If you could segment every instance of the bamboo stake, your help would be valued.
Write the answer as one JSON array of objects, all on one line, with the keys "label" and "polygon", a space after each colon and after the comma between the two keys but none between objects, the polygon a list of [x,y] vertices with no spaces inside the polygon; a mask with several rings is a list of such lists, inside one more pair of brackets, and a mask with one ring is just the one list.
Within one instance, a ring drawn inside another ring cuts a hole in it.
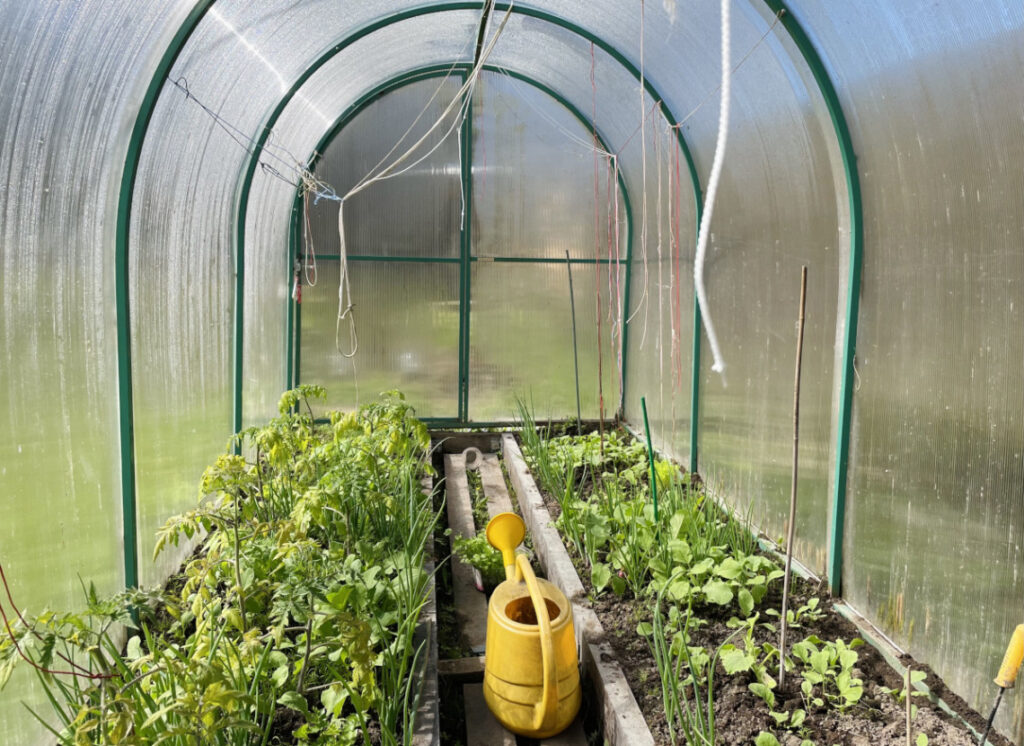
[{"label": "bamboo stake", "polygon": [[800,302],[797,331],[797,343],[795,372],[793,421],[794,425],[793,446],[793,459],[789,519],[786,544],[786,556],[783,595],[780,622],[780,636],[779,689],[784,687],[786,648],[787,614],[796,514],[798,474],[799,419],[799,400],[802,360],[807,280],[807,266],[803,265],[801,272],[801,283]]}]

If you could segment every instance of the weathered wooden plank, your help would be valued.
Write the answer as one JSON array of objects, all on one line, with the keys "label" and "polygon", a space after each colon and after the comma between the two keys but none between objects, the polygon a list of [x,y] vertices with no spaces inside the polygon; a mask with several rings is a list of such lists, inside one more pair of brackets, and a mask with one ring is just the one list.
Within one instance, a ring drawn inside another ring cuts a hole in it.
[{"label": "weathered wooden plank", "polygon": [[467,734],[467,746],[516,746],[515,736],[504,728],[495,718],[487,706],[483,694],[483,684],[466,684],[463,688]]},{"label": "weathered wooden plank", "polygon": [[476,433],[441,431],[433,431],[431,435],[433,443],[437,445],[443,454],[461,454],[466,448],[475,447],[484,452],[497,452],[500,448],[501,433]]},{"label": "weathered wooden plank", "polygon": [[[426,657],[422,669],[422,687],[420,693],[420,702],[415,718],[411,746],[440,746],[439,692],[438,683],[438,653],[436,596],[434,578],[434,559],[431,551],[424,566],[429,578],[429,593],[427,602],[422,611],[415,632],[415,645],[423,644]],[[433,479],[429,476],[420,481],[425,494],[431,494],[433,490]],[[429,545],[428,552],[433,545],[432,540]]]},{"label": "weathered wooden plank", "polygon": [[[478,589],[482,587],[482,581],[479,586],[475,569],[453,555],[451,564],[456,617],[464,640],[474,653],[483,653],[485,648],[487,609],[485,597]],[[473,519],[471,502],[463,457],[456,455],[446,455],[444,459],[447,514],[453,540],[455,536],[473,537],[476,533]]]},{"label": "weathered wooden plank", "polygon": [[579,714],[566,730],[559,734],[541,741],[541,746],[587,746],[587,741],[582,722],[582,716]]},{"label": "weathered wooden plank", "polygon": [[441,659],[438,664],[438,673],[440,677],[463,683],[481,682],[483,678],[485,662],[484,656],[472,656],[458,659]]},{"label": "weathered wooden plank", "polygon": [[478,469],[480,475],[484,493],[487,498],[488,512],[491,517],[503,512],[513,512],[513,507],[497,455],[493,454],[484,454]]}]

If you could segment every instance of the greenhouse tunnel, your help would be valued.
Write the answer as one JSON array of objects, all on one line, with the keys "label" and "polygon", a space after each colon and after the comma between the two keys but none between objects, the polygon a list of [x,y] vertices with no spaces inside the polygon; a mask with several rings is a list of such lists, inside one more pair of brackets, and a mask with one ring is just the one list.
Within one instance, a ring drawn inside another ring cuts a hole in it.
[{"label": "greenhouse tunnel", "polygon": [[[3,412],[0,422],[0,561],[17,606],[32,612],[81,605],[83,581],[104,595],[128,586],[159,587],[191,548],[152,558],[156,531],[169,516],[194,506],[199,478],[235,432],[274,417],[281,392],[299,383],[324,384],[332,407],[349,410],[389,389],[400,389],[429,425],[466,428],[514,426],[520,398],[542,419],[582,418],[621,421],[640,434],[645,400],[655,447],[700,476],[716,499],[750,518],[766,539],[782,541],[789,511],[795,333],[802,265],[808,267],[795,558],[901,648],[932,667],[971,707],[987,713],[995,693],[991,682],[1011,630],[1024,620],[1024,171],[1024,6],[1015,1],[732,0],[731,110],[703,277],[708,302],[702,314],[695,292],[695,249],[720,131],[721,17],[718,0],[524,0],[515,2],[374,0],[9,1],[0,4],[0,306]],[[25,706],[46,707],[32,672],[21,666],[0,697],[0,742],[18,745],[46,742]],[[1024,696],[1010,692],[995,725],[1018,744],[1024,736]],[[708,318],[720,345],[725,370],[714,370]]]}]

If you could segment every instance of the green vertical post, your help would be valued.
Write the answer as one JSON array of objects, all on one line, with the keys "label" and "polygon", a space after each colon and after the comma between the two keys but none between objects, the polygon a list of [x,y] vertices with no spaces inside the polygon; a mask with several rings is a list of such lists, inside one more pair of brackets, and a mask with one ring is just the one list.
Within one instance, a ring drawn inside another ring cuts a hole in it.
[{"label": "green vertical post", "polygon": [[289,233],[289,241],[286,259],[286,281],[287,285],[286,316],[286,389],[292,389],[297,385],[295,359],[298,333],[295,320],[296,303],[292,297],[293,275],[295,258],[298,254],[298,223],[300,212],[301,192],[296,197],[292,210],[291,229]]},{"label": "green vertical post", "polygon": [[819,54],[792,11],[783,0],[765,0],[766,5],[778,16],[803,57],[821,92],[836,134],[845,172],[850,220],[850,244],[842,362],[839,418],[837,426],[837,444],[829,535],[828,580],[833,596],[841,593],[845,515],[854,383],[854,366],[858,321],[863,249],[863,210],[856,156],[848,124],[835,88]]},{"label": "green vertical post", "polygon": [[459,373],[459,422],[469,422],[470,311],[471,301],[472,210],[472,160],[473,156],[472,139],[473,103],[471,99],[467,104],[467,111],[462,126],[461,177],[464,212],[460,229],[461,284],[460,301],[460,350]]},{"label": "green vertical post", "polygon": [[[633,219],[631,205],[620,173],[618,187],[623,198],[627,236],[626,245],[626,263],[623,294],[623,304],[622,329],[620,342],[622,363],[621,372],[621,386],[619,406],[617,414],[619,419],[625,419],[625,406],[626,398],[629,327],[628,320],[630,312],[632,272],[633,242]],[[617,268],[609,265],[609,274]],[[600,274],[600,266],[596,266],[595,271]]]},{"label": "green vertical post", "polygon": [[176,60],[193,32],[215,0],[199,0],[179,28],[160,60],[148,85],[132,130],[119,190],[115,250],[115,296],[117,332],[120,462],[125,586],[132,587],[138,586],[138,540],[134,445],[134,421],[132,372],[129,246],[133,195],[145,136],[161,91]]},{"label": "green vertical post", "polygon": [[[698,471],[699,408],[702,316],[698,300],[695,292],[694,299],[692,352],[691,387],[690,434],[689,470],[693,473]],[[698,211],[697,225],[699,226],[700,220]]]}]

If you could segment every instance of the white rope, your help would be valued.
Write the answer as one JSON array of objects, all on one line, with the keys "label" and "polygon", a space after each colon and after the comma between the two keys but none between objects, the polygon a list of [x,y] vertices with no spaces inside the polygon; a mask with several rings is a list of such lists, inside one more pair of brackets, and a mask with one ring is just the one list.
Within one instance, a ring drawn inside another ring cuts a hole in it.
[{"label": "white rope", "polygon": [[726,148],[728,132],[731,81],[730,52],[730,0],[721,0],[721,42],[722,66],[721,100],[718,135],[698,238],[694,268],[695,287],[704,327],[707,333],[712,352],[713,360],[712,370],[721,374],[724,382],[724,363],[708,306],[704,281],[704,263],[714,206]]},{"label": "white rope", "polygon": [[[336,350],[346,358],[353,358],[358,350],[358,339],[347,264],[347,252],[344,225],[344,201],[340,201],[339,205],[338,218],[338,228],[340,245],[339,252],[339,288],[338,292],[339,304],[336,326]],[[347,318],[349,322],[350,351],[346,352],[340,348],[340,330],[341,322]]]},{"label": "white rope", "polygon": [[[353,359],[358,350],[358,336],[350,285],[344,223],[344,202],[375,183],[404,174],[432,155],[457,127],[461,144],[461,126],[471,110],[473,92],[481,70],[511,16],[512,8],[511,2],[499,26],[463,85],[437,119],[416,142],[387,166],[381,167],[406,137],[441,90],[440,86],[406,132],[377,165],[342,197],[338,199],[339,266],[338,311],[336,321],[336,349],[345,358]],[[404,167],[399,168],[419,150],[458,106],[458,112],[452,123],[435,144],[427,152]],[[349,323],[350,348],[348,352],[342,350],[340,342],[341,322],[347,319]]]}]

